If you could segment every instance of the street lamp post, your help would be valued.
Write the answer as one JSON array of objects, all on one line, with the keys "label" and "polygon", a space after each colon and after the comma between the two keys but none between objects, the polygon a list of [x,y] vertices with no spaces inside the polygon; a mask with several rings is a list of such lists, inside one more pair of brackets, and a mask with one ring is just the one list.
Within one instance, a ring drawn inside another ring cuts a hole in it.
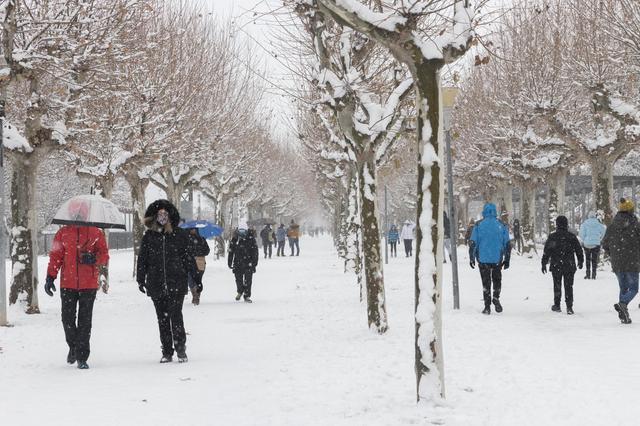
[{"label": "street lamp post", "polygon": [[389,230],[388,215],[388,207],[387,190],[387,186],[385,183],[384,191],[385,213],[384,212],[385,218],[385,227],[384,231],[385,239],[385,264],[388,264],[388,234]]},{"label": "street lamp post", "polygon": [[6,271],[6,257],[7,235],[5,227],[5,193],[4,170],[4,139],[3,130],[5,115],[5,101],[6,89],[2,87],[0,97],[0,185],[0,326],[8,326],[7,315]]},{"label": "street lamp post", "polygon": [[443,102],[444,112],[443,117],[445,133],[445,143],[447,164],[448,214],[450,221],[449,237],[451,242],[452,283],[453,291],[454,309],[460,309],[458,269],[457,248],[457,220],[453,200],[453,171],[451,149],[451,115],[457,92],[457,88],[443,88]]}]

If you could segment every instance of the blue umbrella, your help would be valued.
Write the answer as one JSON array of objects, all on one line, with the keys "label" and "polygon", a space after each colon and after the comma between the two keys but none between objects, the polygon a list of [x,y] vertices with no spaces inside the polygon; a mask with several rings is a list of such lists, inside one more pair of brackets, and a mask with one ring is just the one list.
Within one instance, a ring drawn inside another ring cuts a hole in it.
[{"label": "blue umbrella", "polygon": [[180,225],[181,228],[190,229],[196,228],[201,236],[205,238],[209,238],[221,235],[223,231],[222,227],[216,224],[210,222],[206,220],[191,220],[193,221],[186,222]]}]

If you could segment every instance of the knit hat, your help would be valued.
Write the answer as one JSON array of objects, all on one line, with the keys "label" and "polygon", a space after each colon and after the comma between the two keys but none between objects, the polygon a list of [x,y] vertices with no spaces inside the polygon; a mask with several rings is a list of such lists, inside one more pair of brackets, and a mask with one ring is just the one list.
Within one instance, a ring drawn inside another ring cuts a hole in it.
[{"label": "knit hat", "polygon": [[634,209],[634,205],[632,201],[624,198],[621,198],[619,203],[618,206],[618,210],[624,212],[632,212]]}]

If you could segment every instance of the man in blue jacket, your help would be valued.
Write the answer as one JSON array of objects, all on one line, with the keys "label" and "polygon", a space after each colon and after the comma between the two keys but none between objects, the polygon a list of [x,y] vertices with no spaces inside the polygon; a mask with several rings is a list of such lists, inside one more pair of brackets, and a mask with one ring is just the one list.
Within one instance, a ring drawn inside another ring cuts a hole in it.
[{"label": "man in blue jacket", "polygon": [[[497,219],[497,213],[495,203],[486,203],[483,209],[483,219],[477,222],[473,228],[469,248],[470,265],[473,270],[477,259],[482,281],[485,309],[481,312],[487,315],[491,313],[491,303],[493,302],[496,312],[500,313],[503,309],[499,300],[501,289],[501,268],[508,269],[510,260],[511,248],[509,241],[509,234],[506,226]],[[491,295],[491,286],[493,282],[493,299]]]},{"label": "man in blue jacket", "polygon": [[588,215],[588,219],[583,222],[580,228],[579,235],[584,249],[586,261],[586,274],[585,279],[596,279],[596,274],[598,263],[601,242],[605,234],[606,228],[596,217],[596,213],[592,211]]}]

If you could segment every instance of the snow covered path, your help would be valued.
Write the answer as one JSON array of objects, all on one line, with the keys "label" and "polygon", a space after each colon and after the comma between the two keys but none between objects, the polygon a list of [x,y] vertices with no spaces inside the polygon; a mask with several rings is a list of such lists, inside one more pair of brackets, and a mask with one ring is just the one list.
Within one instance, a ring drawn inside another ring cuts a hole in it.
[{"label": "snow covered path", "polygon": [[[3,425],[130,425],[387,425],[426,424],[414,405],[412,259],[392,258],[385,270],[391,329],[385,337],[367,331],[365,310],[358,302],[358,291],[350,274],[344,275],[328,238],[301,240],[301,257],[262,259],[254,279],[254,305],[234,301],[233,277],[223,261],[209,260],[202,303],[197,307],[185,304],[185,322],[188,333],[189,364],[159,365],[160,349],[154,310],[150,300],[138,292],[131,277],[131,251],[112,252],[112,279],[110,295],[99,295],[95,305],[90,371],[80,371],[64,363],[67,351],[59,318],[60,298],[41,295],[43,315],[27,317],[15,305],[9,310],[13,328],[0,329],[0,409]],[[640,380],[635,378],[640,353],[638,304],[630,311],[637,323],[622,327],[611,307],[617,296],[617,285],[612,273],[601,271],[597,281],[575,280],[575,316],[551,313],[551,277],[540,274],[538,259],[515,258],[503,281],[503,315],[481,316],[481,288],[477,270],[470,270],[461,249],[461,311],[452,311],[449,279],[444,279],[446,392],[450,406],[433,416],[449,425],[636,425],[640,420],[640,409],[632,397],[640,395]]]}]

